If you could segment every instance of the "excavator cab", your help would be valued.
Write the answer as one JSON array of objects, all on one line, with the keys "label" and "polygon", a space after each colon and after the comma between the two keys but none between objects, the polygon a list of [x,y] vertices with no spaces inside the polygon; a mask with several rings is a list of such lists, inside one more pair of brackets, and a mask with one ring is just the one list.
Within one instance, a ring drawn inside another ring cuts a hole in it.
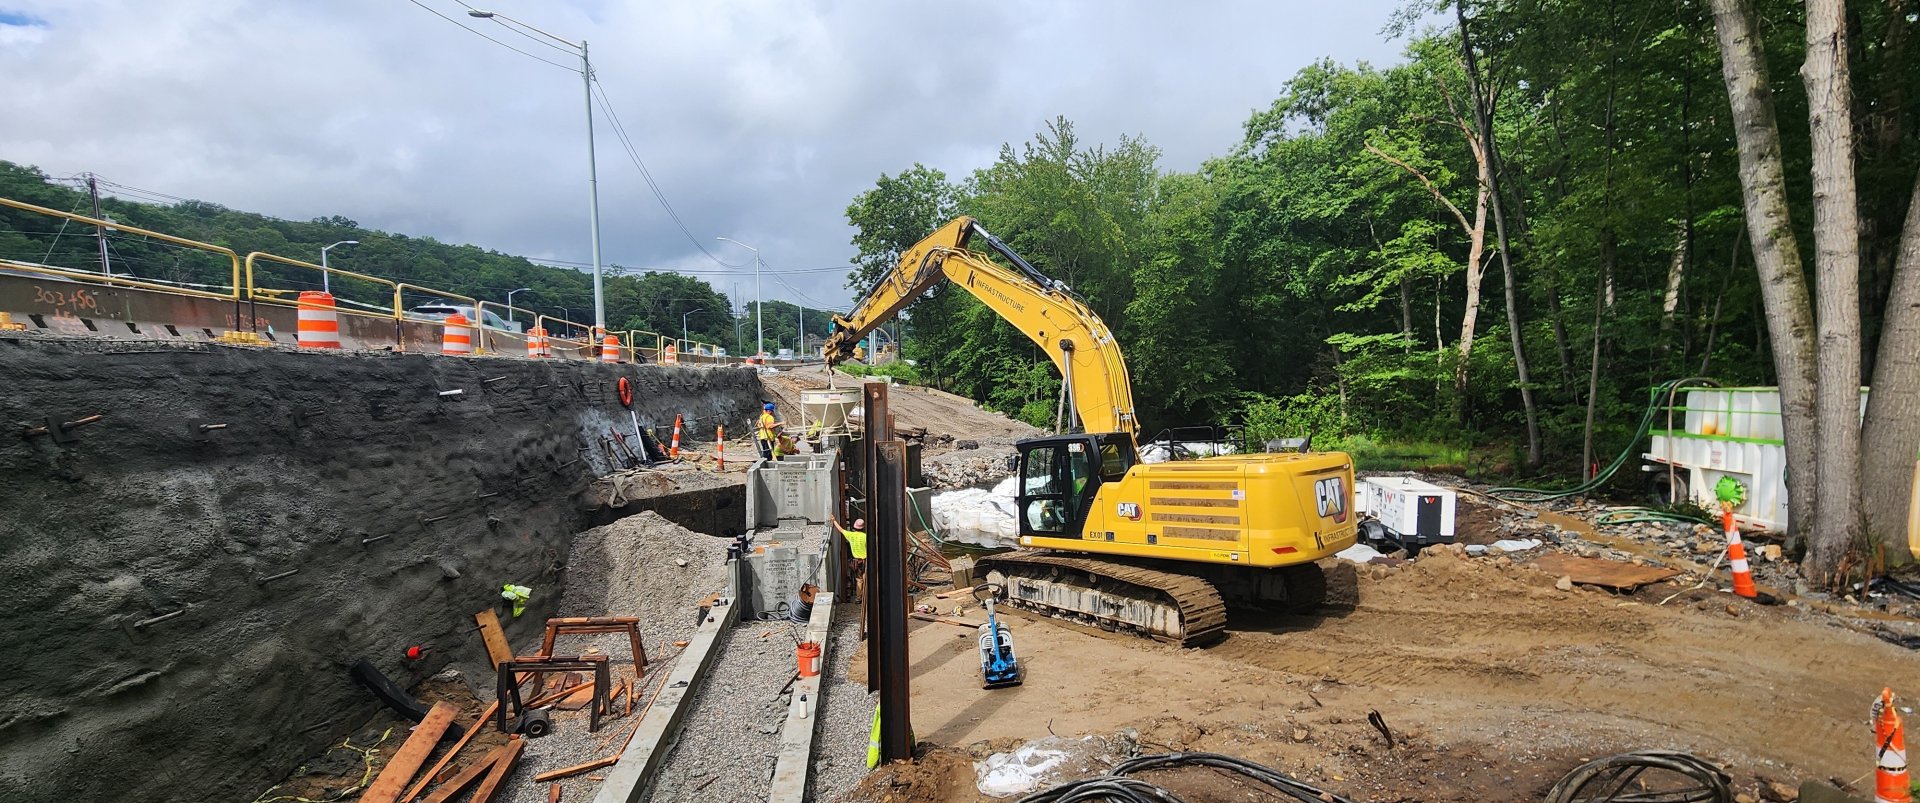
[{"label": "excavator cab", "polygon": [[1024,440],[1016,444],[1019,454],[1017,500],[1021,535],[1055,537],[1079,537],[1101,483],[1119,481],[1139,459],[1130,435],[1114,434],[1076,434]]}]

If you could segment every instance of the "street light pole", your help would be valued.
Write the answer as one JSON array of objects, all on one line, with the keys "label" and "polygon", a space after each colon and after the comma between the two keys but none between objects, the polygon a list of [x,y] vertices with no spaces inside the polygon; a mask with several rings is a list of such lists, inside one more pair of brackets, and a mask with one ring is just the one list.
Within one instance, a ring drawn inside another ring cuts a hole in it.
[{"label": "street light pole", "polygon": [[693,310],[683,314],[683,330],[682,339],[691,341],[690,335],[687,322],[690,315],[696,313],[705,311],[704,308]]},{"label": "street light pole", "polygon": [[359,241],[349,240],[344,241],[339,241],[323,247],[321,250],[321,266],[323,270],[323,292],[330,293],[330,272],[328,269],[327,255],[329,250],[337,246],[344,245],[357,245]]},{"label": "street light pole", "polygon": [[760,286],[760,270],[761,262],[759,250],[733,239],[725,237],[717,237],[716,239],[729,242],[748,249],[754,253],[755,281],[756,356],[758,360],[764,353],[764,329],[762,319],[762,313],[763,303]]},{"label": "street light pole", "polygon": [[589,159],[590,222],[596,338],[606,332],[601,243],[598,208],[596,152],[595,148],[592,86],[593,80],[587,42],[583,40],[577,43],[562,38],[497,12],[474,9],[468,12],[471,17],[486,19],[498,18],[522,27],[579,51],[582,63],[581,71],[585,93],[588,155]]},{"label": "street light pole", "polygon": [[515,320],[514,314],[513,297],[515,293],[532,290],[532,288],[527,288],[523,287],[509,291],[506,295],[506,301],[509,323]]}]

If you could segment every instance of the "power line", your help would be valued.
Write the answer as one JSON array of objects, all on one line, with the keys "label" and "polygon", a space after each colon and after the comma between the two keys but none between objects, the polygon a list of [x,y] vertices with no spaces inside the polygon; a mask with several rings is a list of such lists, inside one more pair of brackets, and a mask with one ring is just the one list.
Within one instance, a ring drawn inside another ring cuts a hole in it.
[{"label": "power line", "polygon": [[[563,53],[574,56],[579,56],[578,50],[569,50],[546,39],[537,37],[510,24],[496,15],[490,15],[486,18],[525,38]],[[454,0],[460,5],[471,11],[480,11],[476,7],[462,0]]]},{"label": "power line", "polygon": [[532,59],[578,74],[580,70],[539,56],[508,44],[468,26],[453,18],[449,17],[417,0],[408,0],[415,5],[477,36]]},{"label": "power line", "polygon": [[639,155],[617,114],[601,83],[596,78],[593,82],[602,109],[606,111],[616,135],[653,194],[688,241],[710,260],[723,267],[737,269],[746,265],[725,262],[710,252],[699,238],[695,237],[681,219],[655,180]]}]

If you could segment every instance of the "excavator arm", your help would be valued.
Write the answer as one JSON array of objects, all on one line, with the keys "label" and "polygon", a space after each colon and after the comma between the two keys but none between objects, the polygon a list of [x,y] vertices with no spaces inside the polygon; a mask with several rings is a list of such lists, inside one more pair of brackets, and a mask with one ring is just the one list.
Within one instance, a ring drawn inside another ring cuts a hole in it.
[{"label": "excavator arm", "polygon": [[[945,279],[972,294],[1029,337],[1048,355],[1064,378],[1078,430],[1099,433],[1124,433],[1137,440],[1138,430],[1128,372],[1117,343],[1103,321],[1063,283],[1045,276],[969,217],[956,218],[906,251],[893,271],[880,279],[846,316],[835,316],[834,328],[825,345],[825,358],[830,365],[851,359],[858,341]],[[1006,268],[966,246],[976,236],[1014,267]]]}]

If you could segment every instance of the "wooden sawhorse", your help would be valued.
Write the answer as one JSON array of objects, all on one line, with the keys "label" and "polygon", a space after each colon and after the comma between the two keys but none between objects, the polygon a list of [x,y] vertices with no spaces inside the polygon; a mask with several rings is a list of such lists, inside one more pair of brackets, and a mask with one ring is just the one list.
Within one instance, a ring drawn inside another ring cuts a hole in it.
[{"label": "wooden sawhorse", "polygon": [[637,678],[644,678],[647,661],[641,637],[637,629],[638,617],[564,617],[546,619],[546,628],[540,655],[552,656],[557,636],[611,633],[626,633],[630,640]]}]

